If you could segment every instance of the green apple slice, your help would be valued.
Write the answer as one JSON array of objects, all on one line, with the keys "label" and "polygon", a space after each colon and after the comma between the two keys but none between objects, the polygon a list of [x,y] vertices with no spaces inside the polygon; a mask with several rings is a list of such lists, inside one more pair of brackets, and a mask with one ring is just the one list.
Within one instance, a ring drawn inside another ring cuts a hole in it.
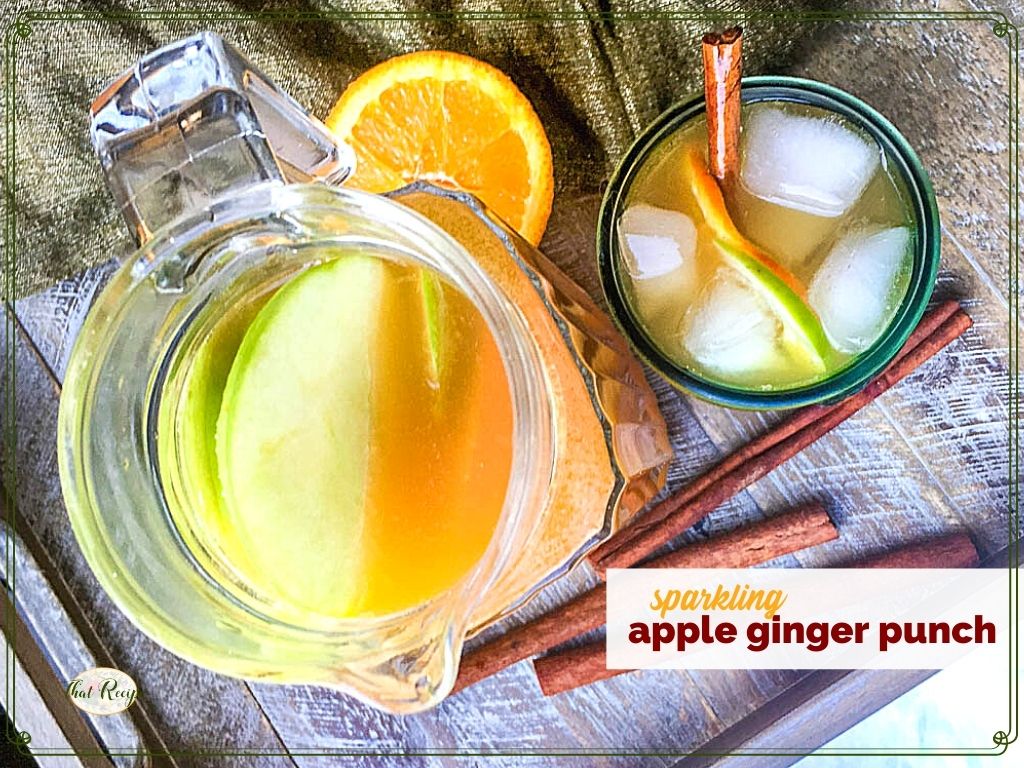
[{"label": "green apple slice", "polygon": [[[234,357],[248,328],[263,305],[259,300],[248,302],[226,315],[212,330],[196,351],[176,407],[171,406],[167,398],[161,400],[159,434],[176,434],[176,440],[157,440],[161,467],[177,467],[179,471],[166,471],[162,477],[169,500],[169,510],[186,543],[201,557],[213,551],[223,551],[223,543],[233,536],[231,524],[223,514],[222,495],[217,469],[215,435],[222,397]],[[245,552],[232,552],[232,564],[239,572],[250,573],[254,570]]]},{"label": "green apple slice", "polygon": [[441,281],[437,274],[426,268],[420,268],[420,284],[427,348],[427,373],[435,389],[439,388],[441,383],[442,353],[442,331],[444,319],[444,299]]},{"label": "green apple slice", "polygon": [[356,611],[363,586],[359,582],[370,445],[373,357],[380,320],[386,265],[376,258],[345,254],[335,260],[312,268],[290,281],[263,307],[245,334],[228,376],[217,424],[216,451],[221,487],[238,542],[261,572],[249,575],[257,585],[271,585],[276,597],[295,606],[342,617]]},{"label": "green apple slice", "polygon": [[737,269],[762,295],[783,323],[783,342],[793,355],[815,373],[823,373],[826,369],[825,361],[831,353],[831,347],[818,317],[808,304],[774,271],[759,259],[733,244],[716,238],[714,243],[727,262]]},{"label": "green apple slice", "polygon": [[753,286],[761,292],[783,322],[783,341],[797,359],[803,361],[812,372],[821,373],[826,369],[825,359],[831,354],[831,348],[818,316],[805,300],[806,288],[792,273],[742,235],[731,219],[720,186],[708,170],[707,165],[699,151],[693,150],[686,156],[686,167],[692,192],[706,223],[712,232],[715,244],[728,262],[741,272]]}]

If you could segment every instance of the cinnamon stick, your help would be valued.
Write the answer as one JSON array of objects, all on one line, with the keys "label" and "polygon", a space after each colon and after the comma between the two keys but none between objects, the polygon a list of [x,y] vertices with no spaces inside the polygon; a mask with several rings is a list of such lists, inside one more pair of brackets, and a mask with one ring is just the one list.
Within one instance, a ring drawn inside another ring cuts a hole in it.
[{"label": "cinnamon stick", "polygon": [[[793,441],[806,440],[805,433],[819,436],[854,413],[915,369],[967,329],[972,322],[954,300],[939,306],[926,315],[887,371],[858,395],[835,406],[815,406],[799,412],[778,427],[749,445],[768,448],[757,451],[742,449],[730,456],[704,478],[699,479],[611,538],[621,543],[630,556],[620,555],[616,546],[599,563],[605,567],[616,567],[612,563],[633,564],[646,555],[641,553],[631,563],[629,558],[645,551],[636,542],[650,546],[652,541],[666,543],[676,534],[653,536],[664,522],[681,532],[690,525],[694,503],[724,485],[730,486],[727,499],[792,455]],[[455,687],[456,691],[493,674],[515,663],[597,627],[592,616],[604,617],[604,590],[599,586],[559,608],[507,633],[503,636],[466,654]],[[760,462],[756,473],[744,472],[745,464]],[[832,421],[822,429],[818,424],[829,417]],[[852,401],[855,407],[839,411],[843,405]],[[776,431],[783,436],[781,440],[773,439]],[[661,546],[657,543],[647,554]]]},{"label": "cinnamon stick", "polygon": [[977,550],[968,535],[959,532],[928,540],[917,542],[894,551],[882,553],[862,560],[857,564],[849,567],[870,568],[968,568],[978,565],[979,557]]},{"label": "cinnamon stick", "polygon": [[[835,539],[838,534],[824,507],[815,501],[774,517],[680,549],[652,560],[646,567],[669,568],[741,568],[761,564],[787,554]],[[466,654],[463,658],[454,691],[458,691],[513,664],[605,624],[605,585],[600,585],[551,612],[541,616]]]},{"label": "cinnamon stick", "polygon": [[[616,676],[630,670],[608,669],[606,663],[606,646],[604,640],[587,643],[573,648],[555,652],[534,660],[535,672],[542,691],[545,695],[549,696]],[[848,567],[871,568],[951,568],[972,567],[978,563],[978,554],[969,537],[962,533],[955,533],[932,540],[915,543],[898,550],[869,558]]]},{"label": "cinnamon stick", "polygon": [[734,179],[739,167],[739,134],[740,130],[742,29],[737,26],[720,33],[709,33],[703,37],[702,48],[708,144],[709,169],[721,184],[730,185]]},{"label": "cinnamon stick", "polygon": [[933,333],[872,381],[862,390],[820,414],[818,418],[720,477],[703,492],[682,504],[666,502],[639,520],[633,532],[598,562],[599,569],[632,566],[683,532],[719,506],[803,450],[844,421],[855,414],[908,375],[963,333],[973,323],[968,315],[958,309]]},{"label": "cinnamon stick", "polygon": [[[676,514],[683,507],[731,472],[837,408],[838,404],[809,406],[798,411],[723,459],[720,463],[607,539],[588,556],[591,562],[600,575],[607,567],[625,567],[634,563],[626,563],[619,551],[627,548],[630,541],[660,527],[666,519]],[[926,314],[890,365],[894,365],[933,333],[960,308],[956,300],[948,300],[938,305]]]},{"label": "cinnamon stick", "polygon": [[591,642],[534,659],[534,670],[542,692],[546,696],[551,696],[608,679],[633,670],[609,669],[607,663],[605,640]]}]

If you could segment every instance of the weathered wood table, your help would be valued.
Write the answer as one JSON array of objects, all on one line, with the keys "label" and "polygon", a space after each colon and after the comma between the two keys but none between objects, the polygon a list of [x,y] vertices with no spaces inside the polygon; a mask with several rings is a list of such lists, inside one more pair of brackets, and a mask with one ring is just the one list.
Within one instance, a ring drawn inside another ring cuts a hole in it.
[{"label": "weathered wood table", "polygon": [[[98,587],[73,538],[60,495],[56,465],[55,423],[61,381],[76,331],[112,266],[95,269],[7,308],[17,318],[16,331],[1,342],[15,347],[17,451],[2,458],[16,475],[18,664],[7,670],[17,692],[15,719],[39,755],[70,744],[101,744],[111,750],[227,751],[235,756],[176,755],[176,765],[335,765],[342,760],[301,754],[322,751],[353,752],[344,764],[382,765],[375,752],[659,752],[644,764],[672,764],[689,751],[740,744],[812,749],[921,678],[921,673],[873,677],[779,671],[647,672],[627,675],[553,698],[542,698],[528,663],[519,664],[418,716],[399,718],[381,714],[337,692],[321,688],[246,683],[201,670],[165,652],[132,626]],[[840,526],[841,539],[776,564],[788,566],[828,566],[944,531],[966,530],[983,556],[1007,546],[1011,496],[1010,339],[1020,331],[1010,312],[1018,253],[1008,222],[1016,124],[1011,124],[1011,51],[986,20],[866,21],[822,22],[815,37],[802,48],[790,73],[824,80],[851,91],[888,116],[918,150],[933,180],[943,222],[942,262],[936,298],[959,297],[976,322],[968,334],[906,382],[717,512],[688,537],[702,537],[816,498],[824,500]],[[677,454],[668,483],[673,489],[777,418],[725,410],[690,399],[653,378]],[[91,660],[121,668],[140,685],[140,703],[127,714],[83,724],[79,713],[60,701],[60,689]],[[596,297],[592,235],[599,199],[559,199],[543,249]],[[528,607],[527,613],[559,601],[590,578],[581,570]],[[562,758],[565,765],[636,764],[636,759],[580,756]],[[470,764],[437,754],[407,758],[403,764]],[[485,764],[522,765],[522,757],[490,758]],[[937,4],[952,11],[970,8],[953,0]],[[257,760],[244,751],[283,753]],[[127,754],[117,764],[138,764]]]}]

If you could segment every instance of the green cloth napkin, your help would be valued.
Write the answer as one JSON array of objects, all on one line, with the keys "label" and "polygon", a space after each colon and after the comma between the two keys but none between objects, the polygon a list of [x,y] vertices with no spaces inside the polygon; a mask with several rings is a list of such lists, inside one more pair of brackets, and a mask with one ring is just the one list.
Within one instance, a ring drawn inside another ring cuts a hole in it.
[{"label": "green cloth napkin", "polygon": [[[540,3],[511,0],[424,2],[393,0],[361,4],[309,0],[297,3],[217,2],[199,0],[192,11],[152,11],[153,4],[116,2],[52,2],[53,18],[27,18],[14,46],[14,70],[3,74],[14,77],[14,169],[2,178],[5,196],[14,191],[16,232],[15,297],[35,292],[84,269],[130,252],[133,245],[108,193],[88,139],[88,111],[91,101],[112,79],[150,50],[205,28],[222,34],[315,115],[323,118],[348,83],[364,69],[396,54],[437,47],[464,52],[492,63],[510,75],[536,107],[550,138],[554,154],[557,197],[597,191],[638,132],[664,109],[701,88],[700,36],[708,30],[745,22],[745,71],[751,74],[781,69],[801,31],[798,21],[743,17],[754,10],[810,8],[811,3],[757,2],[745,3],[637,2],[620,4],[597,0]],[[46,9],[48,4],[18,0],[13,11]],[[698,13],[726,13],[726,17],[693,18]]]}]

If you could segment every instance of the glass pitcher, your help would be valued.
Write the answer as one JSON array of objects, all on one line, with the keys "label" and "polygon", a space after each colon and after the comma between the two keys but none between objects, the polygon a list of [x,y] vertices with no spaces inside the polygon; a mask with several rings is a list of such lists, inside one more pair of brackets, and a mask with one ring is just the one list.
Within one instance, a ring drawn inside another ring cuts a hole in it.
[{"label": "glass pitcher", "polygon": [[[223,40],[205,32],[151,53],[112,84],[92,105],[92,138],[111,191],[140,248],[127,259],[97,300],[82,329],[68,367],[59,415],[59,455],[62,486],[74,531],[93,572],[121,610],[142,630],[173,653],[221,673],[265,681],[334,685],[378,707],[397,712],[417,711],[438,702],[453,686],[464,638],[517,607],[566,570],[658,493],[671,455],[663,419],[640,366],[606,316],[582,290],[471,195],[419,182],[384,197],[337,186],[353,168],[354,154]],[[453,588],[400,613],[343,619],[309,614],[293,620],[269,609],[264,596],[224,575],[217,553],[205,549],[191,525],[214,500],[202,494],[167,452],[184,430],[209,428],[203,413],[184,409],[180,370],[195,362],[195,350],[229,312],[249,306],[310,266],[312,254],[321,248],[356,248],[387,260],[434,269],[474,304],[494,337],[508,383],[513,415],[511,469],[500,518],[485,553]]]}]

